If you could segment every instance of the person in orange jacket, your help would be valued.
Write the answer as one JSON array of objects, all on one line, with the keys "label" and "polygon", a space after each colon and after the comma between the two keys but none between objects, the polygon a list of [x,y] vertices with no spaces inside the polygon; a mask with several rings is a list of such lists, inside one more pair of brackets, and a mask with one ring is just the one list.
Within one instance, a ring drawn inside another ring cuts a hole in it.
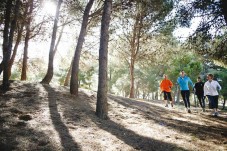
[{"label": "person in orange jacket", "polygon": [[160,86],[161,90],[164,94],[164,101],[166,105],[164,106],[167,107],[168,107],[168,99],[171,103],[172,108],[173,106],[173,102],[171,94],[171,88],[173,87],[173,83],[168,79],[166,74],[165,73],[163,77],[165,78],[161,81]]}]

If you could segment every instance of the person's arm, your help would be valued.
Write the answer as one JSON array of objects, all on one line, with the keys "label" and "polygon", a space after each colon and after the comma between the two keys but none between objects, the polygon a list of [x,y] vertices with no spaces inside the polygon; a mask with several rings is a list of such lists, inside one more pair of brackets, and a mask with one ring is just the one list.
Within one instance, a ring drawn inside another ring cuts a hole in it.
[{"label": "person's arm", "polygon": [[178,77],[177,82],[179,85],[180,83],[180,77]]},{"label": "person's arm", "polygon": [[191,79],[188,77],[188,80],[192,88],[194,88],[194,85]]},{"label": "person's arm", "polygon": [[171,89],[173,87],[173,83],[169,80],[169,85]]},{"label": "person's arm", "polygon": [[217,86],[219,91],[222,89],[219,83],[217,81]]},{"label": "person's arm", "polygon": [[196,92],[197,83],[195,83],[193,87],[193,91]]},{"label": "person's arm", "polygon": [[160,84],[160,88],[162,92],[163,90],[163,79]]},{"label": "person's arm", "polygon": [[204,96],[208,95],[207,94],[208,89],[207,88],[206,83],[205,83],[203,88],[204,90]]}]

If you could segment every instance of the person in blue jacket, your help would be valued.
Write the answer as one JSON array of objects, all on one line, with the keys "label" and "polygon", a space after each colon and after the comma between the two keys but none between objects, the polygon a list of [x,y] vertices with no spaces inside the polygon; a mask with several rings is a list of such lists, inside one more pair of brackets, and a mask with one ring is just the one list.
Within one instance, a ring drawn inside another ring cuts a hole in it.
[{"label": "person in blue jacket", "polygon": [[190,103],[189,96],[190,98],[189,83],[193,89],[193,87],[194,85],[190,78],[187,76],[186,76],[184,71],[182,71],[181,70],[180,75],[177,80],[178,83],[180,87],[181,95],[183,99],[185,106],[185,107],[189,114],[190,113],[191,113],[190,107]]}]

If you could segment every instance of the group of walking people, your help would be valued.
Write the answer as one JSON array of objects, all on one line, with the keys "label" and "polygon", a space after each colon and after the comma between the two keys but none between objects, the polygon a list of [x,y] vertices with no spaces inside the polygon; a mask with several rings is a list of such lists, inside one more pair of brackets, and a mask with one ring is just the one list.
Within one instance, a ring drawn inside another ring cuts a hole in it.
[{"label": "group of walking people", "polygon": [[[194,85],[191,79],[187,76],[186,75],[184,71],[182,71],[181,70],[180,75],[177,79],[177,83],[179,84],[181,95],[184,102],[185,108],[185,110],[189,113],[191,113],[190,104],[190,91],[189,86],[190,84],[192,88],[199,101],[199,103],[203,111],[205,112],[205,97],[207,97],[209,101],[209,108],[213,109],[214,111],[213,115],[216,116],[218,116],[218,104],[219,90],[221,90],[221,87],[219,83],[212,78],[214,78],[213,74],[208,74],[207,77],[207,81],[204,83],[200,77],[197,78],[197,81]],[[172,107],[173,107],[174,103],[173,99],[171,95],[171,88],[173,87],[173,83],[168,79],[167,75],[164,75],[164,79],[161,81],[160,86],[162,93],[163,91],[164,97],[165,107],[168,107],[168,100],[169,100]]]}]

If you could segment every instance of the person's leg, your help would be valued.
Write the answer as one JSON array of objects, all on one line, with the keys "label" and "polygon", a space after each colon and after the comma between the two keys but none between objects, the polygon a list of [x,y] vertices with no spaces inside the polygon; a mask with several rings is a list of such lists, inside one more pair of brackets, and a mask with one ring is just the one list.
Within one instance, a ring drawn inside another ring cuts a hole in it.
[{"label": "person's leg", "polygon": [[188,89],[186,92],[186,100],[188,108],[190,108],[190,100],[189,99],[190,95],[190,91]]},{"label": "person's leg", "polygon": [[215,102],[215,97],[213,96],[208,95],[208,99],[211,105],[210,104],[211,110],[212,108],[214,112],[213,115],[216,116]]},{"label": "person's leg", "polygon": [[186,108],[187,108],[186,95],[185,91],[186,92],[187,91],[182,90],[181,93],[182,98],[184,102]]},{"label": "person's leg", "polygon": [[167,96],[167,94],[164,90],[163,94],[164,92],[164,99],[165,107],[168,107]]},{"label": "person's leg", "polygon": [[204,113],[205,111],[205,98],[202,94],[201,99],[201,105],[203,106],[201,106]]},{"label": "person's leg", "polygon": [[205,109],[205,96],[202,96],[201,101],[202,99],[202,106],[203,104],[202,108]]},{"label": "person's leg", "polygon": [[218,97],[220,96],[214,96],[214,100],[213,98],[214,102],[214,108],[215,116],[219,115],[218,114],[218,110],[217,112],[218,106]]},{"label": "person's leg", "polygon": [[171,92],[169,92],[167,93],[168,97],[168,98],[170,102],[172,107],[173,107],[173,100],[171,94]]},{"label": "person's leg", "polygon": [[212,109],[212,102],[210,101],[213,99],[209,96],[208,96],[209,108],[210,109]]},{"label": "person's leg", "polygon": [[203,108],[202,100],[202,96],[201,95],[197,95],[197,99],[199,100],[199,105],[200,103],[201,108]]},{"label": "person's leg", "polygon": [[190,100],[189,99],[190,95],[190,91],[188,90],[187,89],[185,96],[186,94],[185,98],[186,96],[186,101],[188,109],[188,113],[191,113],[190,106]]}]

